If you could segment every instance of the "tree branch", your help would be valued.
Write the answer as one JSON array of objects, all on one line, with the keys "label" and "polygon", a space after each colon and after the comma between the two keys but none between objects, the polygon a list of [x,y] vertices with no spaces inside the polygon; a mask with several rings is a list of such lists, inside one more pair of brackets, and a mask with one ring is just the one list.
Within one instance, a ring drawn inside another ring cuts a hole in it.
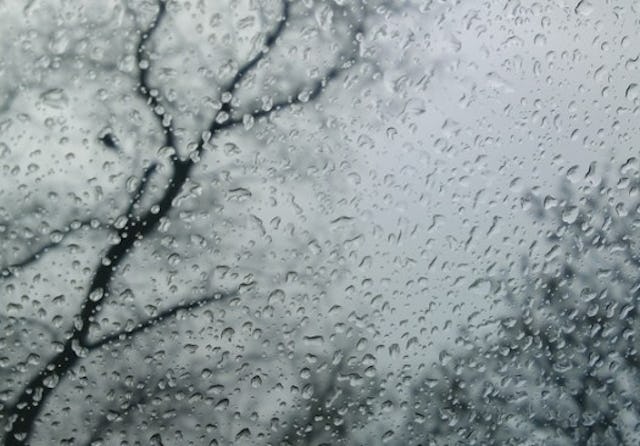
[{"label": "tree branch", "polygon": [[289,0],[283,0],[283,6],[282,15],[278,22],[278,24],[271,32],[266,35],[264,46],[256,55],[239,68],[232,80],[223,88],[223,92],[233,93],[249,72],[259,63],[275,44],[276,40],[281,36],[289,20],[290,12]]},{"label": "tree branch", "polygon": [[27,257],[13,264],[8,265],[1,270],[0,274],[0,278],[5,279],[13,276],[14,274],[13,270],[25,267],[39,260],[42,256],[61,244],[65,237],[77,230],[87,226],[91,226],[91,220],[82,220],[77,228],[71,228],[69,224],[64,231],[61,231],[62,237],[56,241],[50,241],[31,254]]},{"label": "tree branch", "polygon": [[[117,413],[117,416],[122,418],[121,422],[127,423],[131,422],[134,414],[133,409],[137,407],[146,405],[148,402],[148,398],[143,389],[136,389],[133,394],[132,398],[126,406],[118,411],[112,411]],[[105,415],[102,415],[98,423],[90,437],[85,444],[85,446],[91,446],[102,440],[103,441],[102,435],[115,420]],[[121,393],[125,393],[126,389],[119,389]]]},{"label": "tree branch", "polygon": [[34,330],[27,326],[31,325],[35,326],[44,331],[50,336],[53,341],[59,341],[60,334],[51,326],[47,324],[47,323],[36,318],[20,316],[21,317],[8,316],[0,313],[0,320],[3,324],[3,328],[8,332],[10,328],[17,332],[18,327],[22,327],[29,336],[33,336],[35,334]]},{"label": "tree branch", "polygon": [[84,346],[90,350],[96,350],[107,344],[120,340],[130,338],[152,326],[160,325],[168,320],[182,311],[187,311],[201,307],[216,301],[226,300],[237,295],[237,291],[230,293],[218,293],[196,300],[176,305],[168,309],[163,311],[157,315],[139,323],[133,329],[126,329],[106,336],[99,340],[92,343],[85,343]]},{"label": "tree branch", "polygon": [[[341,58],[346,62],[341,64],[337,64],[327,71],[323,77],[317,80],[309,87],[301,87],[286,99],[275,103],[267,110],[256,110],[248,115],[255,119],[272,114],[272,113],[297,104],[301,104],[311,102],[317,99],[325,91],[327,86],[338,78],[340,74],[352,67],[356,58],[357,50],[359,46],[355,44],[352,50]],[[351,38],[355,41],[358,34],[363,32],[364,28],[362,24],[354,27],[351,33]],[[242,119],[230,119],[223,124],[224,128],[231,127],[242,123]],[[214,120],[214,126],[218,123]]]},{"label": "tree branch", "polygon": [[[242,81],[248,74],[265,56],[274,47],[277,40],[283,33],[290,18],[290,9],[289,0],[283,0],[283,6],[282,15],[278,22],[278,24],[266,37],[263,48],[252,58],[239,68],[235,75],[222,90],[225,93],[233,94],[237,89]],[[230,102],[224,102],[222,107],[216,114],[210,125],[208,126],[208,130],[212,135],[219,131],[233,127],[241,123],[241,120],[232,120],[231,111],[232,113]],[[198,156],[202,153],[206,142],[202,136],[195,151]],[[219,121],[220,113],[224,113],[228,115],[226,121]]]},{"label": "tree branch", "polygon": [[[256,110],[248,115],[256,119],[261,117],[268,116],[277,111],[296,105],[311,102],[317,99],[324,91],[329,83],[333,81],[343,72],[347,70],[352,66],[349,62],[341,66],[335,67],[329,70],[323,78],[318,80],[310,88],[301,88],[285,100],[280,101],[274,104],[267,110]],[[219,131],[231,128],[239,125],[243,123],[242,117],[239,119],[229,119],[221,123],[214,121],[208,130],[213,134]],[[196,149],[196,154],[200,156],[204,147],[205,140],[202,137]]]},{"label": "tree branch", "polygon": [[150,54],[147,47],[147,43],[152,37],[166,13],[166,0],[158,0],[158,12],[155,18],[146,30],[142,32],[136,50],[136,59],[139,72],[138,78],[139,86],[137,90],[138,94],[144,99],[157,119],[164,133],[166,146],[175,147],[175,139],[173,131],[171,127],[171,121],[164,108],[161,104],[158,90],[154,90],[149,84],[148,76],[151,65]]},{"label": "tree branch", "polygon": [[154,172],[157,168],[157,163],[153,162],[152,164],[145,169],[140,180],[140,182],[136,190],[131,199],[131,202],[129,206],[125,215],[128,218],[132,217],[133,211],[137,204],[138,204],[144,193],[149,179]]},{"label": "tree branch", "polygon": [[[101,310],[103,300],[109,295],[111,282],[118,267],[135,246],[136,242],[155,230],[174,206],[174,201],[189,178],[192,170],[207,141],[221,130],[233,127],[241,122],[233,120],[231,114],[227,120],[219,119],[219,112],[209,127],[209,135],[203,132],[194,152],[182,160],[175,151],[170,158],[173,172],[166,185],[163,195],[142,215],[135,219],[129,216],[124,226],[116,230],[117,242],[109,247],[99,261],[89,285],[72,333],[62,347],[32,379],[23,388],[16,399],[8,408],[7,413],[12,414],[13,420],[7,430],[5,437],[7,444],[23,445],[27,443],[39,414],[55,387],[46,384],[50,380],[60,381],[73,369],[85,353],[82,349],[94,350],[116,340],[129,338],[150,327],[162,323],[181,311],[193,309],[236,294],[220,294],[175,306],[150,319],[143,321],[134,328],[113,334],[93,343],[87,341],[90,324]],[[148,79],[151,58],[146,46],[166,12],[166,0],[158,0],[158,12],[155,19],[141,35],[137,48],[136,57],[139,68],[139,84],[138,93],[157,116],[165,137],[165,144],[175,149],[174,133],[160,101],[159,94],[150,87]],[[350,62],[329,69],[322,80],[314,82],[308,95],[303,88],[296,92],[295,98],[280,102],[268,111],[255,111],[253,117],[267,116],[274,111],[294,104],[315,100],[322,92],[328,83],[338,77],[340,73],[350,67],[357,54],[356,43],[350,57],[339,58]],[[274,46],[278,37],[284,30],[290,13],[285,8],[285,17],[266,39],[267,49]],[[252,59],[236,73],[233,89],[259,61],[264,55],[264,51]],[[145,189],[143,185],[133,202],[139,202]],[[361,30],[362,26],[354,26],[353,37]]]},{"label": "tree branch", "polygon": [[274,112],[294,105],[313,101],[319,97],[329,83],[337,78],[340,73],[346,69],[339,67],[335,67],[328,71],[325,77],[315,82],[310,89],[301,88],[286,100],[280,101],[276,103],[268,110],[257,110],[250,114],[255,119],[268,115]]}]

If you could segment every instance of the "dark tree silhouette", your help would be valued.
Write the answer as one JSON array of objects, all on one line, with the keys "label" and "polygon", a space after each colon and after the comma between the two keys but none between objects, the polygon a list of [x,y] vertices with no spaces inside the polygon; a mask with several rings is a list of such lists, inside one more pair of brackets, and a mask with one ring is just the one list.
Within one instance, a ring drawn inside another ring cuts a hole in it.
[{"label": "dark tree silhouette", "polygon": [[[200,166],[218,144],[225,145],[231,132],[286,113],[296,115],[305,104],[317,101],[332,84],[339,84],[360,58],[359,43],[366,30],[366,19],[375,6],[367,2],[333,3],[321,6],[333,19],[326,34],[334,38],[316,50],[320,67],[303,74],[291,72],[289,76],[278,76],[269,59],[275,52],[288,50],[279,44],[287,37],[289,46],[296,37],[287,36],[298,21],[305,22],[316,13],[302,2],[283,1],[262,15],[269,29],[257,33],[243,60],[237,57],[210,77],[213,111],[193,113],[195,123],[201,125],[197,138],[192,142],[179,125],[180,114],[190,115],[180,104],[179,87],[177,93],[162,85],[163,79],[176,77],[163,67],[163,57],[178,57],[180,52],[166,45],[167,32],[177,40],[181,38],[179,22],[166,23],[176,5],[165,0],[151,4],[127,5],[119,9],[123,17],[131,17],[138,28],[134,45],[123,45],[131,53],[122,55],[125,66],[132,57],[130,72],[134,78],[135,95],[126,99],[144,104],[155,120],[156,131],[149,137],[149,144],[160,147],[157,159],[144,159],[141,172],[127,181],[128,201],[116,218],[98,213],[87,218],[72,215],[67,225],[51,234],[50,240],[33,247],[29,244],[13,250],[2,267],[2,280],[9,280],[27,268],[47,268],[47,257],[73,234],[91,240],[97,251],[104,247],[87,270],[88,286],[76,285],[84,297],[76,300],[61,296],[54,298],[77,306],[55,320],[61,332],[54,329],[50,339],[45,325],[37,342],[38,360],[20,362],[9,370],[14,391],[4,392],[2,407],[5,446],[29,444],[45,409],[66,379],[84,369],[84,364],[97,364],[91,358],[135,341],[137,336],[215,303],[235,302],[256,283],[250,276],[231,276],[232,287],[200,289],[163,309],[154,304],[146,316],[118,314],[127,318],[118,322],[105,315],[113,300],[130,297],[135,290],[122,290],[122,276],[129,267],[129,258],[163,235],[170,220],[184,219],[183,211],[176,215],[177,206],[192,189]],[[137,388],[118,409],[100,419],[89,442],[96,440],[110,422],[109,417],[132,417],[131,407],[148,403],[149,394]],[[125,151],[132,140],[108,128],[95,131],[93,140],[116,155]],[[41,95],[41,102],[56,107],[68,100],[62,90],[52,88]],[[11,327],[23,325],[27,331],[15,336],[33,337],[38,323],[27,318],[9,316]],[[96,56],[88,62],[88,69],[113,70],[115,64]],[[60,50],[53,63],[74,63],[73,51]],[[12,303],[22,293],[15,285],[7,285],[8,299]],[[247,196],[246,190],[230,189],[229,194]],[[150,439],[152,444],[164,444],[159,434]],[[106,319],[118,329],[109,331]],[[295,32],[306,29],[303,22]],[[60,43],[52,42],[56,52]],[[111,48],[103,48],[108,57]]]},{"label": "dark tree silhouette", "polygon": [[[358,349],[357,344],[371,335],[357,330],[350,330],[346,337],[334,335],[324,349],[317,354],[318,360],[315,365],[302,367],[299,372],[302,381],[294,387],[299,395],[281,416],[273,419],[273,433],[268,444],[281,445],[340,445],[355,444],[369,433],[368,424],[371,415],[379,408],[378,394],[381,388],[380,382],[375,373],[375,356],[367,349]],[[291,359],[294,365],[304,364],[302,358],[295,357]]]},{"label": "dark tree silhouette", "polygon": [[[268,365],[264,353],[257,349],[244,352],[241,363],[219,363],[214,368],[205,361],[192,361],[181,366],[166,358],[159,359],[152,367],[145,368],[133,361],[119,360],[114,370],[93,378],[105,396],[96,398],[88,413],[78,415],[87,418],[87,424],[93,430],[85,445],[95,444],[119,437],[128,441],[146,444],[164,439],[165,444],[192,442],[208,444],[223,444],[230,441],[241,442],[246,440],[268,444],[302,444],[309,445],[358,443],[370,433],[370,414],[379,411],[381,385],[376,373],[377,360],[364,343],[372,335],[365,330],[353,328],[343,331],[331,326],[330,335],[317,337],[305,348],[297,348],[279,362],[280,369],[291,369],[291,374],[271,374],[261,368]],[[111,350],[112,354],[152,357],[158,345],[128,339],[132,346],[114,345]],[[268,417],[258,422],[256,418],[261,402],[252,401],[252,392],[247,387],[270,387],[273,401],[266,400]],[[167,342],[167,356],[174,357],[180,356],[177,346]],[[250,371],[250,386],[243,385],[240,377]],[[275,340],[280,333],[273,329],[270,338]],[[301,335],[306,330],[300,327],[294,331]],[[198,379],[198,373],[205,375],[207,379]],[[277,398],[288,393],[293,396]]]},{"label": "dark tree silhouette", "polygon": [[638,437],[640,406],[637,390],[640,385],[640,360],[637,337],[639,326],[638,309],[640,293],[638,218],[640,207],[637,159],[630,159],[621,168],[612,186],[588,173],[586,182],[578,189],[566,182],[557,197],[529,197],[547,241],[542,256],[529,258],[521,277],[508,280],[493,280],[492,294],[506,298],[510,309],[503,315],[480,326],[467,326],[461,335],[461,347],[441,353],[440,359],[413,388],[411,408],[416,417],[404,427],[407,444],[487,444],[604,445],[635,444]]}]

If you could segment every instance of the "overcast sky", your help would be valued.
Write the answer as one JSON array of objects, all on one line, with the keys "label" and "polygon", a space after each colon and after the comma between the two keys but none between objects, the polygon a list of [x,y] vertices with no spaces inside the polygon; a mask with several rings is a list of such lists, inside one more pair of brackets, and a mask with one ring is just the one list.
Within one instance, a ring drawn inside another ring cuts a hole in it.
[{"label": "overcast sky", "polygon": [[[449,342],[446,337],[476,309],[484,312],[474,323],[489,316],[486,285],[468,289],[474,281],[489,274],[517,275],[521,257],[527,253],[531,242],[540,238],[539,230],[522,199],[530,189],[541,196],[556,195],[563,177],[582,184],[595,179],[585,177],[592,162],[597,177],[611,169],[615,171],[631,156],[637,156],[637,120],[640,91],[634,84],[638,79],[640,38],[637,33],[639,13],[633,2],[516,2],[465,2],[433,2],[428,13],[389,24],[410,46],[403,70],[385,73],[385,92],[395,107],[387,110],[387,116],[372,116],[370,122],[350,135],[358,144],[358,177],[354,184],[360,197],[359,214],[365,239],[361,252],[370,251],[371,263],[359,271],[373,295],[384,294],[370,308],[382,310],[384,343],[399,342],[401,352],[422,363],[431,343]],[[546,251],[542,242],[531,254],[537,256]],[[410,349],[405,348],[411,337],[418,337]]]}]

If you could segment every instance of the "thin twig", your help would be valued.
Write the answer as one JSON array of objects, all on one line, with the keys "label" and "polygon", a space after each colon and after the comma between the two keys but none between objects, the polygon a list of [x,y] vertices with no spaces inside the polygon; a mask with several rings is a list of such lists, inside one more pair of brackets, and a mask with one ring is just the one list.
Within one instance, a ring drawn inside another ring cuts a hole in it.
[{"label": "thin twig", "polygon": [[145,169],[138,185],[131,199],[131,202],[129,206],[125,215],[129,218],[131,217],[134,209],[141,199],[144,194],[146,187],[151,176],[157,169],[157,163],[153,162],[152,164]]},{"label": "thin twig", "polygon": [[[290,18],[289,0],[283,0],[283,11],[276,27],[269,33],[266,36],[263,48],[253,57],[240,67],[234,76],[222,90],[225,93],[233,94],[240,85],[242,81],[248,74],[272,49],[278,39],[283,33]],[[230,102],[225,102],[208,127],[209,131],[212,135],[221,130],[233,127],[241,123],[241,120],[233,120],[231,115],[232,113]],[[201,138],[196,150],[197,154],[200,155],[204,147],[204,138]],[[220,122],[218,119],[220,113],[225,113],[229,116],[226,121]]]},{"label": "thin twig", "polygon": [[130,338],[152,326],[162,324],[181,311],[186,311],[202,307],[213,302],[220,301],[236,296],[236,292],[231,293],[218,293],[199,299],[193,301],[180,304],[163,311],[157,315],[139,323],[134,328],[124,330],[108,335],[97,341],[85,344],[85,347],[91,350],[96,350],[107,344],[120,340]]},{"label": "thin twig", "polygon": [[25,258],[17,262],[4,267],[0,273],[0,278],[5,279],[13,276],[14,274],[13,270],[22,268],[31,264],[37,261],[45,254],[54,248],[58,247],[62,242],[64,238],[77,230],[91,225],[91,220],[84,220],[75,228],[71,228],[69,224],[66,230],[60,231],[62,235],[59,240],[51,241],[47,243]]},{"label": "thin twig", "polygon": [[144,99],[157,119],[164,133],[165,139],[165,145],[169,147],[175,147],[175,139],[170,120],[165,119],[166,111],[161,103],[158,90],[154,90],[149,84],[149,71],[151,66],[150,59],[151,59],[147,44],[152,37],[166,13],[166,7],[165,0],[158,0],[158,12],[155,18],[146,30],[142,32],[136,50],[136,59],[139,70],[139,77],[138,75],[139,86],[137,90],[138,94]]},{"label": "thin twig", "polygon": [[[337,79],[339,75],[352,67],[357,55],[358,44],[346,55],[341,58],[346,61],[339,65],[335,65],[325,73],[323,77],[317,80],[310,86],[302,87],[291,94],[286,99],[276,102],[267,110],[261,109],[248,114],[255,119],[266,116],[283,109],[296,105],[311,102],[317,99],[326,89],[329,84]],[[234,119],[230,119],[224,123],[225,127],[231,127],[242,123],[242,118]],[[354,28],[351,33],[351,37],[355,40],[357,35],[363,31],[363,26],[361,25]]]},{"label": "thin twig", "polygon": [[292,96],[285,100],[280,101],[272,105],[269,110],[257,110],[250,114],[255,119],[268,115],[275,111],[290,107],[294,105],[313,101],[320,95],[329,83],[338,77],[338,76],[344,69],[335,67],[328,71],[324,78],[316,81],[310,89],[306,89],[302,88],[295,92]]},{"label": "thin twig", "polygon": [[272,31],[266,35],[264,45],[256,55],[239,68],[235,75],[232,79],[222,91],[224,92],[233,93],[249,72],[259,63],[275,44],[277,40],[283,33],[289,19],[290,9],[288,0],[283,0],[283,10],[277,26]]}]

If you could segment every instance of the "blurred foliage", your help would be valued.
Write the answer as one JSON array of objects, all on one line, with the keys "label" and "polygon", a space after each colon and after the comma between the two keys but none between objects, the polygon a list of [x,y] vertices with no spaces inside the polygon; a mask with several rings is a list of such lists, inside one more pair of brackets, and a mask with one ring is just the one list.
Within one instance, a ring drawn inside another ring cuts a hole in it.
[{"label": "blurred foliage", "polygon": [[634,444],[637,439],[640,404],[637,394],[640,383],[640,360],[637,337],[639,326],[638,308],[640,295],[640,255],[638,229],[640,222],[640,188],[637,159],[629,159],[614,176],[615,184],[609,184],[606,178],[590,178],[575,185],[566,179],[557,197],[531,195],[527,198],[543,229],[541,234],[549,245],[544,259],[529,259],[523,264],[522,277],[492,280],[492,293],[508,301],[508,311],[483,326],[466,327],[461,334],[461,348],[442,351],[440,359],[413,387],[411,409],[415,411],[414,419],[406,425],[405,444],[488,444],[603,445]]}]

